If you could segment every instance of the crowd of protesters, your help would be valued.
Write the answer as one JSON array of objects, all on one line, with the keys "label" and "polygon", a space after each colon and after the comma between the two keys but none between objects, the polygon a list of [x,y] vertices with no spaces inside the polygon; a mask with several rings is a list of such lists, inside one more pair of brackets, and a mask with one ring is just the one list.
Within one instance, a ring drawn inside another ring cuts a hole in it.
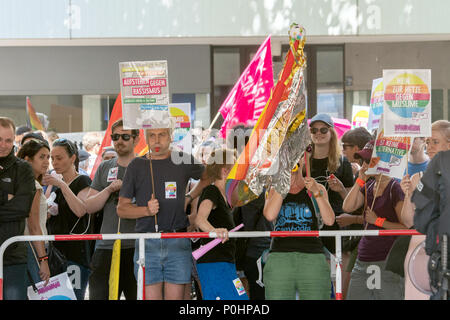
[{"label": "crowd of protesters", "polygon": [[[252,127],[236,126],[233,138],[226,141],[206,135],[197,143],[192,156],[171,148],[172,128],[145,130],[145,137],[139,136],[139,130],[124,130],[122,119],[115,122],[111,129],[112,146],[103,149],[102,160],[91,179],[89,175],[98,154],[102,136],[88,135],[83,140],[86,150],[80,150],[75,142],[57,136],[55,132],[33,132],[24,126],[16,127],[11,119],[0,116],[0,244],[12,236],[58,234],[176,232],[194,231],[215,232],[222,242],[196,261],[192,256],[192,251],[213,239],[146,239],[145,244],[145,298],[153,300],[166,299],[190,299],[193,292],[197,299],[267,300],[278,299],[334,299],[336,285],[330,273],[336,251],[334,238],[299,237],[234,239],[229,237],[228,231],[243,221],[245,231],[351,230],[414,229],[415,207],[411,197],[429,163],[437,153],[450,149],[450,123],[442,119],[432,124],[432,137],[415,138],[410,154],[407,174],[400,181],[385,175],[366,175],[375,143],[375,135],[362,128],[350,129],[339,140],[332,118],[326,114],[317,114],[310,121],[311,146],[292,169],[289,193],[284,198],[271,187],[247,205],[236,207],[229,203],[225,193],[226,179],[235,161],[248,141]],[[10,300],[27,300],[27,287],[32,283],[47,281],[56,272],[49,266],[56,251],[65,256],[67,270],[77,270],[74,292],[79,301],[85,298],[87,288],[91,300],[107,300],[109,296],[109,279],[113,249],[113,241],[64,241],[50,243],[36,241],[24,243],[19,242],[9,246],[4,255],[3,298]],[[412,251],[424,240],[425,236],[402,237],[396,236],[343,237],[343,271],[342,286],[344,299],[384,300],[430,299],[411,283],[408,267]],[[123,240],[121,246],[119,292],[125,299],[136,300],[137,288],[139,241]],[[144,156],[138,156],[133,152],[140,139],[146,139],[150,152]],[[374,268],[379,271],[379,285],[369,286]],[[191,162],[175,163],[171,154],[175,152]],[[233,160],[215,162],[219,158]],[[245,143],[237,143],[243,136]]]}]

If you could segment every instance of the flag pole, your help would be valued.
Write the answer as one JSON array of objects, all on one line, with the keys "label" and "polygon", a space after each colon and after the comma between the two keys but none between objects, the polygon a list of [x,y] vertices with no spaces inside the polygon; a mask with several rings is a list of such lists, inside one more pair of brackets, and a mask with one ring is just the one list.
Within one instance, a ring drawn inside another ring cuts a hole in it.
[{"label": "flag pole", "polygon": [[215,117],[211,123],[208,129],[209,130],[211,130],[215,123],[218,119],[220,114],[221,114],[220,111],[218,111]]},{"label": "flag pole", "polygon": [[[155,189],[153,172],[152,159],[152,151],[148,145],[150,164],[151,175],[152,191],[152,198],[155,198]],[[158,227],[157,216],[157,212],[154,216],[155,222],[155,231],[158,232]]]}]

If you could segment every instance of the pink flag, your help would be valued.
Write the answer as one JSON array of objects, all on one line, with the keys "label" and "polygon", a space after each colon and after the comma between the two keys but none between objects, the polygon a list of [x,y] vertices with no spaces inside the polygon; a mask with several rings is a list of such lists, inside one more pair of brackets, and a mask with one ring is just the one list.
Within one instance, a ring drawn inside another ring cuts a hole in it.
[{"label": "pink flag", "polygon": [[219,110],[224,119],[220,133],[221,137],[226,138],[226,130],[231,128],[237,124],[243,124],[253,126],[256,122],[265,106],[270,96],[271,90],[273,86],[273,80],[272,57],[271,50],[270,35],[259,48],[253,59],[244,71],[235,85],[223,103]]}]

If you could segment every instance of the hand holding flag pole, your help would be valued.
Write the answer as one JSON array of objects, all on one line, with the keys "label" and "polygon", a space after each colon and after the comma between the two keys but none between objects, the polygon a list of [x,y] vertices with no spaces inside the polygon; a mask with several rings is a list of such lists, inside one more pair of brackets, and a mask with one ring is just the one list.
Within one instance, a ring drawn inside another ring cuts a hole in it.
[{"label": "hand holding flag pole", "polygon": [[[154,179],[152,161],[152,151],[150,147],[151,146],[148,146],[148,150],[149,150],[148,156],[150,161],[151,179],[152,185],[152,195],[151,199],[154,200],[155,198],[155,190]],[[155,231],[158,232],[157,214],[157,212],[154,216],[155,222]]]}]

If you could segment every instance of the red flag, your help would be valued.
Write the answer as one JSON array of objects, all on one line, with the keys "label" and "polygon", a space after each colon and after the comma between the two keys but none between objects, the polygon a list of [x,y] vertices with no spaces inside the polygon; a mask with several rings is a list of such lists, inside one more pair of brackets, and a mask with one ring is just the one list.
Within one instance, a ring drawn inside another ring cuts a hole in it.
[{"label": "red flag", "polygon": [[26,97],[26,105],[27,119],[27,123],[30,128],[34,131],[35,130],[40,130],[45,131],[45,130],[37,115],[35,110],[30,101],[29,97]]},{"label": "red flag", "polygon": [[270,35],[259,48],[253,59],[244,71],[235,85],[223,103],[219,110],[225,120],[222,125],[220,135],[225,138],[226,136],[226,130],[231,128],[235,125],[241,123],[252,126],[256,123],[270,96],[271,90],[274,84],[273,79],[272,56],[271,52]]},{"label": "red flag", "polygon": [[[122,117],[122,111],[121,94],[119,93],[116,100],[109,120],[107,129],[104,136],[102,143],[92,170],[90,174],[90,178],[93,179],[96,171],[99,165],[102,161],[102,154],[104,148],[111,145],[111,135],[112,133],[111,128],[112,124]],[[139,135],[141,139],[135,148],[134,152],[139,155],[145,154],[145,150],[147,147],[144,134],[142,129],[140,129]]]}]

